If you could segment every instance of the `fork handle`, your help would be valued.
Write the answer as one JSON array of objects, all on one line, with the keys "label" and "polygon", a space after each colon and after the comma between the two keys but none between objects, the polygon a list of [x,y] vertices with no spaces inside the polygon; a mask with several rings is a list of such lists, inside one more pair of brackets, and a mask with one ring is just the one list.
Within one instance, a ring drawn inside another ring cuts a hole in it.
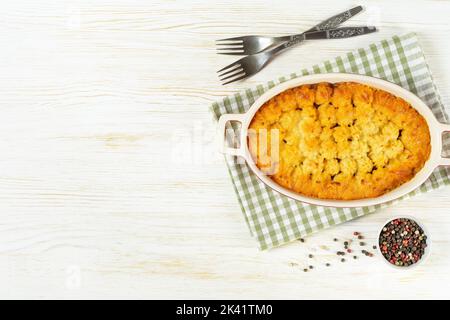
[{"label": "fork handle", "polygon": [[305,33],[305,40],[328,39],[342,39],[370,33],[377,31],[376,27],[370,26],[366,26],[364,27],[344,27],[335,29],[313,32],[309,32]]},{"label": "fork handle", "polygon": [[363,10],[363,6],[357,6],[353,8],[336,15],[325,20],[308,30],[307,31],[307,32],[316,31],[326,30],[335,28],[343,23]]},{"label": "fork handle", "polygon": [[304,33],[290,36],[278,37],[277,39],[279,43],[293,41],[295,42],[291,45],[295,45],[305,40],[304,34],[312,32],[333,29],[337,27],[354,16],[359,13],[363,10],[363,6],[357,6],[350,9],[335,15],[321,22],[313,27],[309,29]]},{"label": "fork handle", "polygon": [[342,28],[312,32],[307,32],[300,34],[286,37],[286,42],[276,47],[269,51],[270,53],[274,55],[279,53],[306,40],[325,39],[340,39],[352,37],[366,34],[371,33],[378,30],[374,27],[344,27]]},{"label": "fork handle", "polygon": [[338,39],[347,38],[359,35],[370,33],[376,31],[376,27],[370,26],[366,26],[364,27],[344,27],[332,29],[323,30],[319,31],[308,31],[301,34],[293,35],[289,36],[279,37],[277,39],[279,43],[293,41],[300,42],[304,40],[332,39]]},{"label": "fork handle", "polygon": [[279,53],[290,47],[294,46],[306,40],[305,32],[301,34],[293,35],[289,36],[281,37],[278,38],[281,44],[272,49],[266,52],[268,52],[274,55]]}]

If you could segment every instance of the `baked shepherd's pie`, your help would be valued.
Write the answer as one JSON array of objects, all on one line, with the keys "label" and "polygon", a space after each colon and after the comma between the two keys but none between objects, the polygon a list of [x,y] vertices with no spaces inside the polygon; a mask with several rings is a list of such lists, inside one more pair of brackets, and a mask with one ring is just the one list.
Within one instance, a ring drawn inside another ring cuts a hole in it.
[{"label": "baked shepherd's pie", "polygon": [[[275,182],[284,187],[301,194],[315,198],[348,200],[377,197],[397,187],[413,178],[430,156],[430,136],[428,126],[424,118],[404,100],[384,91],[360,84],[348,82],[334,84],[322,83],[311,85],[304,85],[282,92],[265,103],[256,113],[249,127],[256,138],[249,138],[249,149],[258,167],[263,171],[267,168],[276,168],[268,173]],[[262,131],[270,132],[277,128],[278,138],[277,157],[273,157],[274,149],[270,133],[263,139]]]}]

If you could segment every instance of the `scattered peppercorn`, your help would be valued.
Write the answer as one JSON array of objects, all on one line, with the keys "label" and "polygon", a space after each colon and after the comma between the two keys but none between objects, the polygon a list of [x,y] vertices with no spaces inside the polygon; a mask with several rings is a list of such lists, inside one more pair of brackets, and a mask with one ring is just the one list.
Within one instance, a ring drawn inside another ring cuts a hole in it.
[{"label": "scattered peppercorn", "polygon": [[374,254],[367,251],[364,251],[364,255],[367,256],[372,257],[373,255]]},{"label": "scattered peppercorn", "polygon": [[[349,248],[350,244],[353,240],[352,239],[343,241],[345,251],[338,251],[335,253],[339,256],[343,256],[353,253],[353,250]],[[388,226],[384,227],[382,232],[391,234],[395,238],[399,236],[403,236],[405,231],[401,231],[397,228],[391,229]],[[426,240],[426,236],[419,231],[415,229],[411,229],[410,233],[416,235],[417,240]],[[374,253],[367,252],[369,251],[363,249],[361,251],[365,256],[372,257]],[[384,240],[380,240],[380,249],[383,245],[389,247],[388,241]],[[359,239],[365,239],[360,233],[355,231],[353,234],[355,236]],[[309,265],[308,268],[303,269],[304,272],[308,272],[308,271],[313,269],[315,267],[313,265]],[[358,244],[365,247],[366,243],[362,241]],[[312,259],[315,256],[312,254],[308,254],[308,258]],[[356,254],[351,257],[355,260],[359,259]],[[343,257],[339,260],[344,263],[347,260]],[[334,243],[340,240],[337,238],[333,238]],[[329,263],[325,263],[326,268],[332,265]],[[301,238],[298,240],[305,243],[305,239]],[[377,249],[377,245],[373,245],[372,248]],[[290,263],[291,266],[298,265],[294,263]],[[416,249],[420,249],[420,245],[418,245]],[[397,253],[396,254],[401,256],[401,253]],[[400,261],[397,265],[401,265]],[[390,231],[396,231],[393,233]]]}]

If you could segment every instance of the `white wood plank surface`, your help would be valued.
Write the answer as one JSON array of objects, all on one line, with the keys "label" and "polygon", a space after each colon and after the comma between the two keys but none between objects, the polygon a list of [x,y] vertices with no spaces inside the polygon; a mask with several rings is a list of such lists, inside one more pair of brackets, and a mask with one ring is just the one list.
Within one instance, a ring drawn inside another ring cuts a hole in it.
[{"label": "white wood plank surface", "polygon": [[[215,55],[214,39],[243,34],[284,35],[302,31],[323,19],[359,3],[351,1],[271,1],[191,0],[175,1],[99,0],[95,1],[17,0],[4,2],[0,20],[0,298],[389,298],[449,298],[450,273],[450,206],[449,189],[443,189],[405,201],[393,207],[319,233],[306,239],[304,245],[298,242],[267,252],[259,252],[245,225],[222,158],[215,153],[214,126],[208,109],[211,102],[236,91],[292,72],[395,34],[417,31],[445,105],[450,103],[449,1],[361,1],[367,10],[347,24],[377,24],[381,32],[369,36],[345,40],[309,42],[283,54],[259,74],[243,82],[222,87],[214,72],[235,58]],[[363,232],[371,244],[381,223],[395,214],[413,214],[426,223],[433,241],[431,258],[422,266],[410,272],[394,272],[375,257],[340,263],[335,255],[334,236],[343,239],[356,230]],[[303,273],[309,252],[315,253],[313,272]]]}]

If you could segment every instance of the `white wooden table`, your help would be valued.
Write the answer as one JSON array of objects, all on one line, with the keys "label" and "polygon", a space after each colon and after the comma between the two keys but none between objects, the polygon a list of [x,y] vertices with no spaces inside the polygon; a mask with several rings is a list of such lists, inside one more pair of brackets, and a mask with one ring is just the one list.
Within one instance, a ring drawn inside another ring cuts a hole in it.
[{"label": "white wooden table", "polygon": [[[222,157],[216,154],[214,137],[215,127],[208,109],[211,102],[236,91],[295,71],[389,36],[414,31],[418,33],[444,102],[450,104],[449,1],[368,1],[366,12],[354,18],[352,24],[377,24],[381,32],[370,36],[346,40],[310,42],[285,53],[252,79],[225,87],[220,86],[215,71],[235,58],[215,55],[214,39],[252,33],[282,35],[304,30],[326,17],[357,4],[351,1],[277,1],[276,5],[270,1],[192,0],[187,1],[73,0],[17,0],[3,3],[0,23],[0,298],[428,298],[449,298],[450,189],[443,189],[405,201],[389,209],[319,233],[299,242],[266,252],[259,252],[245,225]],[[394,272],[376,258],[361,257],[341,264],[334,254],[333,237],[343,239],[356,230],[363,232],[371,244],[380,224],[395,214],[414,214],[426,224],[433,239],[432,254],[426,264],[410,272]],[[306,255],[314,252],[312,272],[305,273],[301,270],[310,263]]]}]

